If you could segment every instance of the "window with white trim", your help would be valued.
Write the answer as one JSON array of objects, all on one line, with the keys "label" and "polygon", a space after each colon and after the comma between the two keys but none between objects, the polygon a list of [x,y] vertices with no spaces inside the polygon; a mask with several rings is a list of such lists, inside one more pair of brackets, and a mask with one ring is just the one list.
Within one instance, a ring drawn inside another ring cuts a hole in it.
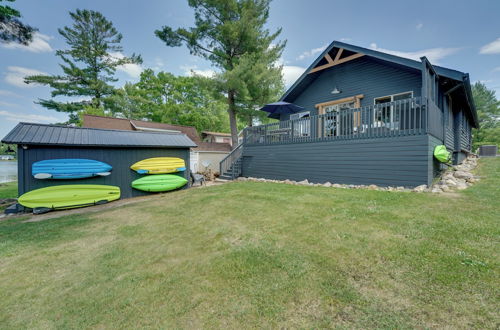
[{"label": "window with white trim", "polygon": [[374,119],[375,125],[379,125],[388,126],[399,123],[401,110],[397,107],[399,106],[392,103],[400,100],[409,99],[413,97],[413,92],[412,91],[408,92],[400,93],[382,97],[374,98],[374,104],[381,106],[377,106],[374,112]]},{"label": "window with white trim", "polygon": [[[309,118],[310,116],[310,111],[306,111],[297,113],[290,115],[290,120],[293,120],[292,124],[293,126],[293,135],[301,137],[302,136],[310,136],[310,120],[304,118]],[[304,119],[305,120],[301,120],[299,119]]]}]

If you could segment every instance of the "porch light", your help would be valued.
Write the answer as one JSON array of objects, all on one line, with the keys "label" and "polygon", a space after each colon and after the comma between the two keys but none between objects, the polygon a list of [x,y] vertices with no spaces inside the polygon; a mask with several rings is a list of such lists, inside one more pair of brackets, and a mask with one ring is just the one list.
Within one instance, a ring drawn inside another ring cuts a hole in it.
[{"label": "porch light", "polygon": [[336,87],[338,86],[335,86],[334,90],[331,91],[331,94],[339,94],[342,92]]}]

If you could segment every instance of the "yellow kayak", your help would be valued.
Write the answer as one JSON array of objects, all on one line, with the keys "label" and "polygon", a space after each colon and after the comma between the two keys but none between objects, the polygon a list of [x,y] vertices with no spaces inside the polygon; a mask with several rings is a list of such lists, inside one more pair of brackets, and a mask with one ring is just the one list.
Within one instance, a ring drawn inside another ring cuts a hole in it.
[{"label": "yellow kayak", "polygon": [[130,168],[140,174],[162,174],[180,172],[186,170],[186,166],[184,160],[180,158],[172,157],[158,157],[154,158],[150,158],[142,160],[132,165]]},{"label": "yellow kayak", "polygon": [[19,197],[18,201],[23,206],[34,209],[43,208],[48,210],[57,209],[67,209],[100,204],[120,199],[120,188],[115,186],[103,185],[81,185],[63,185],[53,186],[37,189],[26,193]]}]

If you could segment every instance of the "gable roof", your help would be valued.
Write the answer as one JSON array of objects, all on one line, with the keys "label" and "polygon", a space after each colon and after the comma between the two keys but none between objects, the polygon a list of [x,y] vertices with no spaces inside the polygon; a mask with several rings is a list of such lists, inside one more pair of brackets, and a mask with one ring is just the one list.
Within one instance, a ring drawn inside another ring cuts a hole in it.
[{"label": "gable roof", "polygon": [[83,127],[92,128],[127,130],[147,130],[151,129],[151,131],[178,132],[185,134],[196,143],[201,141],[195,127],[160,123],[138,120],[134,120],[119,118],[84,114],[83,119]]},{"label": "gable roof", "polygon": [[176,132],[185,134],[190,139],[198,146],[196,151],[211,151],[230,152],[232,148],[229,143],[208,143],[201,140],[195,127],[191,126],[176,125],[138,120],[134,120],[85,114],[83,117],[83,127],[90,128],[109,129],[113,129],[131,131],[147,131],[165,133],[174,133]]},{"label": "gable roof", "polygon": [[185,134],[175,133],[170,134],[134,131],[116,130],[87,128],[29,123],[22,122],[17,125],[1,142],[12,144],[41,145],[74,146],[126,147],[135,147],[188,148],[198,146],[191,140]]},{"label": "gable roof", "polygon": [[216,132],[206,131],[202,131],[202,134],[206,135],[221,136],[227,137],[231,137],[231,134],[229,133]]},{"label": "gable roof", "polygon": [[[360,53],[375,58],[403,66],[420,71],[422,70],[422,62],[389,54],[374,50],[353,45],[337,41],[333,41],[316,59],[284,94],[279,101],[291,101],[289,97],[293,97],[295,93],[302,90],[316,79],[320,71],[310,73],[315,68],[333,48],[340,48],[355,53]],[[470,108],[470,112],[476,125],[477,125],[477,115],[474,103],[472,97],[469,75],[463,72],[439,66],[432,65],[438,76],[457,81],[463,84],[464,93]]]}]

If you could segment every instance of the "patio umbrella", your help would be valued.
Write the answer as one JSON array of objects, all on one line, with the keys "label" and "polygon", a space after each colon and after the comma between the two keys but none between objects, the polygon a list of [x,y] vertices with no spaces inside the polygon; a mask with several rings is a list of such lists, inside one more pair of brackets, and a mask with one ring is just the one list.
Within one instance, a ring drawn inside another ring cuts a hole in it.
[{"label": "patio umbrella", "polygon": [[273,103],[266,105],[259,110],[261,110],[269,113],[268,117],[270,118],[279,119],[281,114],[287,114],[296,113],[304,110],[304,108],[294,104],[286,102],[280,102],[282,101]]}]

